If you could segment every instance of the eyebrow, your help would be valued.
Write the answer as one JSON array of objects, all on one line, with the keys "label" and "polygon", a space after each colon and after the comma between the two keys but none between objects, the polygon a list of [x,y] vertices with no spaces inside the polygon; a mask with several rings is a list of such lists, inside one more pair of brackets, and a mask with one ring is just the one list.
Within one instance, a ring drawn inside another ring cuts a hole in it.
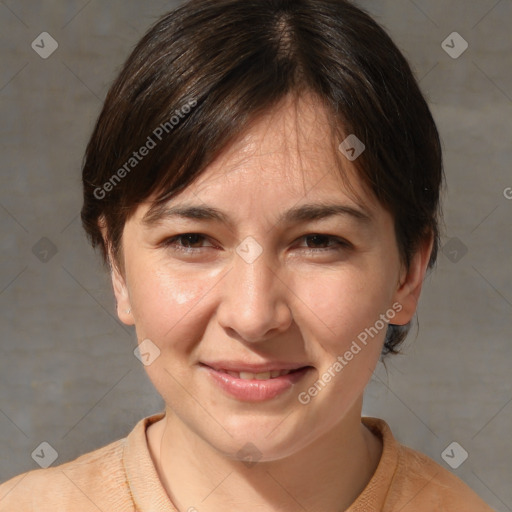
[{"label": "eyebrow", "polygon": [[[297,223],[319,220],[336,216],[347,216],[352,218],[362,224],[369,224],[373,219],[371,214],[362,208],[356,208],[348,205],[336,204],[322,204],[312,203],[293,207],[279,216],[276,223],[292,224]],[[150,227],[164,220],[171,219],[175,217],[196,220],[203,220],[214,221],[230,225],[232,224],[228,215],[224,212],[214,207],[203,205],[181,205],[177,206],[164,206],[149,210],[142,220],[143,224]]]}]

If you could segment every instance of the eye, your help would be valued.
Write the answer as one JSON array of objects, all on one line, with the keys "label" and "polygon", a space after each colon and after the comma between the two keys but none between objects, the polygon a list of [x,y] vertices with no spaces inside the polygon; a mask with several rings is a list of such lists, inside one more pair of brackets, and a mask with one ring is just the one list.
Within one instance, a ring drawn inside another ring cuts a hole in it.
[{"label": "eye", "polygon": [[[303,248],[306,252],[317,253],[328,251],[338,251],[354,247],[350,243],[343,239],[335,236],[323,234],[310,234],[302,237],[298,240],[305,242],[305,245],[300,244],[299,247]],[[215,247],[206,236],[199,233],[183,233],[163,240],[160,245],[173,250],[188,253],[198,252],[202,249],[209,247]]]},{"label": "eye", "polygon": [[193,252],[201,249],[205,246],[203,245],[206,241],[209,245],[205,247],[213,247],[213,244],[209,243],[205,235],[197,233],[187,233],[183,234],[176,235],[163,241],[161,245],[165,247],[169,247],[175,250],[189,252]]},{"label": "eye", "polygon": [[304,240],[306,243],[306,249],[310,250],[307,252],[334,251],[351,248],[354,246],[345,240],[335,236],[322,234],[310,234],[302,237],[300,240]]}]

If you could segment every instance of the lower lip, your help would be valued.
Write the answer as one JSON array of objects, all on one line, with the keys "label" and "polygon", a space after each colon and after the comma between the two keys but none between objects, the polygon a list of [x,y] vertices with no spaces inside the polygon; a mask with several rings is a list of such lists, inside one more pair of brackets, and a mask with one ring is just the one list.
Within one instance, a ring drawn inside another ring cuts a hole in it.
[{"label": "lower lip", "polygon": [[216,384],[228,394],[240,400],[255,402],[259,402],[272,399],[290,389],[306,375],[313,367],[305,367],[301,369],[285,375],[270,379],[263,380],[253,379],[241,379],[220,371],[215,370],[209,366],[201,364],[201,368],[207,371]]}]

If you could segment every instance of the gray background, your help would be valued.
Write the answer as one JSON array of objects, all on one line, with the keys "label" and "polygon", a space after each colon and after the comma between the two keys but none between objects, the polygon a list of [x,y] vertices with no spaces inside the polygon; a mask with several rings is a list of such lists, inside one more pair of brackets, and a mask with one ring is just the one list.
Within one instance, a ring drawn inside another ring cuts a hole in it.
[{"label": "gray background", "polygon": [[[1,111],[0,252],[0,314],[2,320],[0,370],[0,482],[37,466],[30,453],[44,440],[58,451],[57,465],[126,435],[140,418],[160,410],[163,405],[133,353],[136,343],[133,331],[117,322],[108,276],[83,236],[78,216],[81,204],[80,169],[85,145],[109,85],[134,44],[157,17],[172,8],[175,2],[122,0],[49,1],[7,0],[0,2],[1,43],[0,96]],[[359,1],[386,28],[409,59],[430,102],[444,142],[446,177],[444,248],[435,271],[426,281],[418,315],[421,328],[411,334],[404,355],[391,358],[378,368],[366,394],[364,414],[385,418],[400,441],[421,451],[448,468],[440,453],[455,440],[470,454],[468,458],[455,472],[498,511],[512,510],[512,426],[511,271],[512,241],[510,224],[512,205],[503,192],[512,185],[512,133],[511,0],[450,1],[364,0]],[[30,45],[43,30],[49,32],[60,46],[48,59],[42,59]],[[469,48],[455,60],[440,45],[455,30],[468,42]]]}]

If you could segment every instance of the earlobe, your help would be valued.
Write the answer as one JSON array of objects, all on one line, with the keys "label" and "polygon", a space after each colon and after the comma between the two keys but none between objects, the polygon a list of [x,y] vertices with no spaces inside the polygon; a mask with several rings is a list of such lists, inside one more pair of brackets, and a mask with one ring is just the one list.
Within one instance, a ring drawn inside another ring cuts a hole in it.
[{"label": "earlobe", "polygon": [[428,266],[433,245],[433,237],[428,237],[420,246],[413,256],[408,269],[402,273],[395,295],[395,301],[401,304],[402,308],[393,320],[393,324],[400,325],[404,325],[410,322],[416,311],[423,283]]}]

